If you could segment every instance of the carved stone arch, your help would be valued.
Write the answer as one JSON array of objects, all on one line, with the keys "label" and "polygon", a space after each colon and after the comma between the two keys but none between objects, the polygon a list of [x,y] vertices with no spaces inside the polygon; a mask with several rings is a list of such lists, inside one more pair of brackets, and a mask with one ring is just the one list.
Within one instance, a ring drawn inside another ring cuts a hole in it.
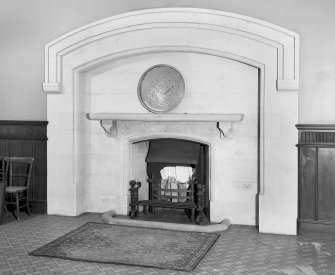
[{"label": "carved stone arch", "polygon": [[[241,49],[234,49],[229,47],[229,45],[222,45],[221,51],[241,56],[245,56],[245,49],[252,51],[260,45],[265,45],[276,49],[277,53],[277,90],[299,90],[299,35],[291,31],[264,21],[249,17],[237,14],[213,10],[189,8],[163,8],[138,11],[110,17],[84,26],[68,33],[56,39],[45,46],[45,81],[43,85],[44,92],[60,92],[62,88],[63,59],[69,54],[90,44],[98,44],[105,39],[109,37],[116,37],[129,32],[139,32],[144,30],[157,29],[163,31],[169,28],[177,29],[186,28],[194,30],[213,31],[219,34],[227,34],[232,37],[237,39],[242,38],[249,40],[252,44],[252,48]],[[114,47],[108,50],[98,49],[94,54],[90,53],[90,61],[101,58],[118,50]],[[185,41],[184,46],[188,46],[195,41]],[[175,41],[163,41],[168,45],[175,43]],[[137,43],[133,43],[133,49],[139,48]],[[211,45],[205,42],[206,48],[211,49]],[[190,36],[185,39],[195,40],[195,38]],[[83,63],[89,62],[83,58]],[[222,49],[226,46],[226,50]]]},{"label": "carved stone arch", "polygon": [[[129,158],[131,158],[131,144],[135,143],[154,139],[169,138],[177,139],[181,140],[190,141],[205,145],[209,148],[209,169],[213,171],[209,176],[214,173],[215,169],[215,164],[211,156],[211,151],[215,151],[215,144],[208,139],[200,137],[199,136],[180,133],[179,134],[173,133],[146,133],[144,134],[134,135],[123,139],[123,152],[124,162],[130,164]],[[123,189],[126,194],[128,190],[128,180],[129,176],[127,176],[129,173],[129,165],[124,165],[125,170],[124,171],[124,178],[125,180],[123,184]],[[210,192],[209,196],[215,201],[215,186],[214,184],[209,187]]]}]

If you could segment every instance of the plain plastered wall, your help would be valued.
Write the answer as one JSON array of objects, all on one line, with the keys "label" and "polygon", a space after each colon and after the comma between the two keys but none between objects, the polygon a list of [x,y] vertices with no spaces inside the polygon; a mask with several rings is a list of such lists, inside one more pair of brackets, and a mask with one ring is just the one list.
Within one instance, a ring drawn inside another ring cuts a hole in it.
[{"label": "plain plastered wall", "polygon": [[43,92],[41,85],[44,79],[44,45],[50,41],[73,29],[100,19],[124,12],[150,8],[171,7],[190,7],[214,9],[242,14],[260,19],[287,28],[300,34],[300,78],[301,88],[299,94],[299,123],[334,123],[335,115],[335,1],[331,0],[280,0],[209,0],[143,0],[139,1],[131,0],[33,0],[29,1],[19,0],[8,1],[0,0],[0,120],[46,120],[46,96]]}]

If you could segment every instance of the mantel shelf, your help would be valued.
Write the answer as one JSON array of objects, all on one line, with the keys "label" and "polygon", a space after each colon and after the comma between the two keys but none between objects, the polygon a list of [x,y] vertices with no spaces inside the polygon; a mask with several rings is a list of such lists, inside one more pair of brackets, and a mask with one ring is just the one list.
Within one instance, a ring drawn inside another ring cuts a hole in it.
[{"label": "mantel shelf", "polygon": [[243,120],[243,114],[204,114],[170,113],[164,114],[142,113],[87,113],[86,117],[90,120],[104,120],[127,121],[161,121],[159,122],[167,121],[167,122],[171,121],[178,122],[176,121],[184,122],[188,121],[197,122],[211,122],[215,121],[220,122],[238,122]]},{"label": "mantel shelf", "polygon": [[133,121],[156,122],[216,122],[221,135],[222,134],[226,137],[228,136],[228,132],[231,128],[233,123],[242,121],[244,116],[243,114],[199,114],[177,113],[156,114],[150,113],[87,113],[86,115],[87,119],[91,120],[100,121],[100,125],[108,136],[115,136],[117,132],[117,121]]}]

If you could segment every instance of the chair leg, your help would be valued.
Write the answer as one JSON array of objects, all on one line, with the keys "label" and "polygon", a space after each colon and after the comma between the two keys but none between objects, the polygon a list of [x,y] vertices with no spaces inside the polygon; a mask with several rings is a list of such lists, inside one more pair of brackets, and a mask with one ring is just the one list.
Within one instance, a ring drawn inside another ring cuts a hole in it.
[{"label": "chair leg", "polygon": [[27,214],[30,215],[29,205],[28,196],[26,199],[26,204]]},{"label": "chair leg", "polygon": [[19,195],[20,194],[16,193],[16,201],[17,215],[17,221],[19,221]]}]

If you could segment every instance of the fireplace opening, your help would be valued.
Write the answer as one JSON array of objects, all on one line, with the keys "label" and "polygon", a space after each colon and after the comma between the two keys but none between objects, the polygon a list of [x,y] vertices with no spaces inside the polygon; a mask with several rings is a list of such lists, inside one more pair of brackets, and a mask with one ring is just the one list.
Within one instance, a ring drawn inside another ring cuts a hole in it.
[{"label": "fireplace opening", "polygon": [[[192,141],[169,138],[163,138],[159,139],[154,139],[146,141],[147,152],[145,158],[147,183],[142,184],[139,196],[140,203],[139,204],[144,212],[155,213],[156,210],[163,210],[167,209],[170,218],[175,219],[173,215],[180,216],[180,211],[184,210],[189,217],[191,222],[205,224],[210,221],[209,188],[209,154],[207,145]],[[144,196],[146,200],[141,200]]]}]

